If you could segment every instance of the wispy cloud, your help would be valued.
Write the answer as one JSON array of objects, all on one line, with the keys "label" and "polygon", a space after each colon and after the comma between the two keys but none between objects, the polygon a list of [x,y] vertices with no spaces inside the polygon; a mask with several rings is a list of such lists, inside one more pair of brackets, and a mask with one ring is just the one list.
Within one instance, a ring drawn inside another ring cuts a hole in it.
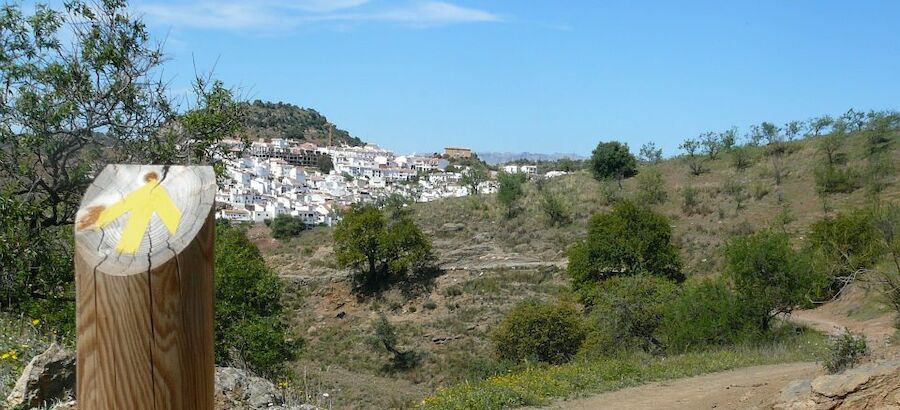
[{"label": "wispy cloud", "polygon": [[504,20],[500,15],[484,10],[460,6],[444,1],[416,0],[397,6],[381,6],[369,0],[235,0],[213,1],[207,0],[190,4],[155,1],[137,3],[136,9],[155,22],[174,26],[213,29],[267,31],[283,31],[305,25],[326,24],[330,22],[355,23],[377,22],[398,24],[413,27],[430,27],[464,23],[497,22]]}]

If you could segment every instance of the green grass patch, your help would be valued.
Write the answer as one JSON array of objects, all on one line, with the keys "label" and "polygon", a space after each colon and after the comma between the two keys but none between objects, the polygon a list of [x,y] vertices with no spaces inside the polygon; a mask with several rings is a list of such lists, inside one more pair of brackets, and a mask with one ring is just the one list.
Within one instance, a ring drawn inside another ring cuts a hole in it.
[{"label": "green grass patch", "polygon": [[534,366],[493,376],[477,382],[457,384],[448,388],[442,388],[419,404],[418,409],[442,410],[453,409],[496,409],[532,405],[543,405],[554,399],[580,394],[605,392],[650,382],[687,377],[749,366],[804,361],[812,361],[821,356],[825,345],[825,337],[819,332],[804,330],[796,334],[785,336],[779,341],[761,345],[746,345],[688,353],[665,357],[636,354],[574,362],[556,366]]}]

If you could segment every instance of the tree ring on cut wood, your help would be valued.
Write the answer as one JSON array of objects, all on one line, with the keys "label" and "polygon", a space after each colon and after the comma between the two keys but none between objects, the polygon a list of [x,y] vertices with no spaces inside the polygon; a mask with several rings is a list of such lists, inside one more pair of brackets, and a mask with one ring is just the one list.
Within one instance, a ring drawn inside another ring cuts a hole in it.
[{"label": "tree ring on cut wood", "polygon": [[107,165],[86,191],[76,216],[75,231],[76,246],[86,262],[108,274],[126,276],[148,271],[166,262],[190,244],[204,224],[214,205],[217,178],[210,166]]}]

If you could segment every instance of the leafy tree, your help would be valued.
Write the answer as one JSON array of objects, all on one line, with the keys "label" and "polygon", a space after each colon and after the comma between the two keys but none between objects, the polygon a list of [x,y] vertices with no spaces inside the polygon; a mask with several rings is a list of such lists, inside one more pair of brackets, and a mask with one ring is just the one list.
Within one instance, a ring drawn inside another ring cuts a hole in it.
[{"label": "leafy tree", "polygon": [[635,157],[630,153],[627,145],[616,141],[599,143],[592,153],[591,162],[591,168],[594,176],[597,180],[614,179],[617,181],[620,188],[622,187],[622,180],[627,177],[633,176],[637,173]]},{"label": "leafy tree", "polygon": [[699,176],[708,170],[704,166],[705,159],[700,152],[702,145],[700,141],[693,139],[687,139],[678,147],[685,152],[687,161],[692,175]]},{"label": "leafy tree", "polygon": [[333,235],[338,266],[354,269],[355,279],[364,290],[377,291],[407,277],[410,272],[425,268],[433,262],[434,258],[431,247],[431,243],[411,218],[406,216],[391,220],[387,220],[382,212],[372,205],[352,207],[337,225]]},{"label": "leafy tree", "polygon": [[639,152],[639,158],[644,162],[650,164],[656,164],[662,160],[662,149],[656,147],[655,143],[649,142],[642,145]]},{"label": "leafy tree", "polygon": [[851,108],[839,118],[841,121],[846,124],[848,131],[852,132],[861,131],[866,122],[866,113],[857,111]]},{"label": "leafy tree", "polygon": [[719,133],[718,138],[721,144],[722,149],[726,151],[730,151],[736,146],[737,134],[737,130],[736,126],[724,131]]},{"label": "leafy tree", "polygon": [[900,113],[892,112],[886,112],[884,113],[873,113],[871,118],[865,131],[866,139],[866,156],[869,157],[880,155],[890,150],[893,140],[892,136],[896,135],[900,129]]},{"label": "leafy tree", "polygon": [[583,296],[590,293],[599,281],[615,276],[626,276],[645,273],[679,281],[685,279],[681,270],[681,261],[677,250],[671,242],[672,233],[670,223],[666,217],[628,201],[623,201],[614,205],[612,212],[594,215],[590,220],[587,239],[576,244],[569,250],[569,261],[568,272],[573,281],[574,288]]},{"label": "leafy tree", "polygon": [[518,362],[529,360],[557,364],[568,362],[577,352],[584,338],[584,331],[579,313],[574,307],[564,304],[548,304],[533,300],[527,300],[515,306],[491,334],[491,338],[498,356],[502,359]]},{"label": "leafy tree", "polygon": [[290,340],[283,316],[284,312],[280,300],[282,285],[275,273],[268,269],[258,249],[247,237],[243,229],[220,223],[216,228],[215,261],[216,286],[215,325],[215,352],[217,364],[224,365],[243,362],[250,366],[253,371],[268,376],[283,375],[286,371],[285,363],[293,359],[298,345]]},{"label": "leafy tree", "polygon": [[700,143],[704,152],[705,152],[710,160],[715,160],[722,148],[722,144],[717,133],[711,132],[706,132],[700,135]]},{"label": "leafy tree", "polygon": [[819,137],[823,132],[834,124],[834,120],[831,116],[826,115],[821,117],[810,119],[808,122],[808,130],[811,131],[813,137]]},{"label": "leafy tree", "polygon": [[286,214],[282,214],[275,217],[269,224],[272,237],[276,239],[285,239],[295,237],[301,234],[306,227],[302,218]]},{"label": "leafy tree", "polygon": [[782,313],[789,313],[798,305],[806,301],[806,297],[812,292],[815,281],[810,268],[804,256],[792,249],[787,235],[770,231],[762,231],[755,234],[735,238],[726,246],[726,260],[727,272],[742,303],[746,306],[759,329],[768,330],[773,318]]},{"label": "leafy tree", "polygon": [[821,138],[820,142],[818,144],[819,151],[823,154],[829,166],[834,166],[842,164],[846,161],[846,155],[840,152],[846,146],[846,135],[842,126],[836,126],[830,134]]},{"label": "leafy tree", "polygon": [[800,121],[792,121],[784,125],[784,133],[788,141],[792,141],[803,133],[804,123]]},{"label": "leafy tree", "polygon": [[477,195],[479,192],[479,185],[488,180],[488,174],[487,169],[479,165],[473,165],[463,172],[460,181],[464,186],[468,187],[469,195]]},{"label": "leafy tree", "polygon": [[0,79],[7,89],[0,113],[0,146],[0,180],[9,191],[44,210],[41,217],[29,223],[30,230],[72,224],[81,195],[90,183],[90,175],[107,163],[145,162],[163,164],[210,162],[226,153],[216,142],[240,130],[240,114],[232,95],[221,83],[200,78],[194,85],[198,95],[195,108],[181,115],[174,111],[164,81],[157,78],[164,55],[150,40],[144,24],[130,16],[124,1],[85,2],[76,0],[66,4],[66,14],[38,4],[33,15],[25,17],[17,5],[3,5],[0,31],[3,35]]},{"label": "leafy tree", "polygon": [[523,185],[526,180],[526,175],[522,173],[507,173],[501,171],[498,175],[498,180],[499,184],[498,188],[497,197],[506,210],[506,217],[511,218],[515,216],[517,203],[524,193]]},{"label": "leafy tree", "polygon": [[73,237],[70,227],[54,227],[36,230],[36,235],[24,221],[40,220],[43,210],[38,206],[22,202],[15,196],[0,192],[0,308],[19,311],[33,318],[40,318],[56,332],[63,336],[74,336],[74,285],[72,278]]},{"label": "leafy tree", "polygon": [[70,256],[71,242],[67,239],[82,195],[95,174],[108,163],[211,164],[222,171],[220,159],[229,155],[217,141],[238,135],[244,118],[232,92],[219,82],[200,77],[195,80],[196,99],[186,112],[177,111],[161,74],[162,50],[151,40],[144,24],[129,14],[126,2],[113,0],[94,2],[75,0],[66,3],[64,11],[37,4],[28,16],[17,2],[0,5],[0,81],[5,89],[0,100],[0,192],[6,205],[17,212],[4,235],[18,236],[0,238],[0,244],[12,240],[36,257],[23,257],[21,262],[0,268],[6,282],[1,286],[21,289],[15,297],[0,301],[0,308],[20,307],[34,300],[47,307],[44,316],[72,309],[72,270],[55,259]]},{"label": "leafy tree", "polygon": [[758,125],[752,125],[749,130],[747,136],[748,143],[753,146],[760,146],[761,142],[765,137],[762,128]]}]

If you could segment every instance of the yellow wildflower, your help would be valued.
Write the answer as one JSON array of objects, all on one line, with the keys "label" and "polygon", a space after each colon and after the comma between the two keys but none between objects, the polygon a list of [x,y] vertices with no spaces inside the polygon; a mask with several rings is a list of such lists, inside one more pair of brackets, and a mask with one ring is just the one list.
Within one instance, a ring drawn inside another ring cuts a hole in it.
[{"label": "yellow wildflower", "polygon": [[40,319],[33,319],[31,322],[33,326],[37,326],[41,323]]}]

